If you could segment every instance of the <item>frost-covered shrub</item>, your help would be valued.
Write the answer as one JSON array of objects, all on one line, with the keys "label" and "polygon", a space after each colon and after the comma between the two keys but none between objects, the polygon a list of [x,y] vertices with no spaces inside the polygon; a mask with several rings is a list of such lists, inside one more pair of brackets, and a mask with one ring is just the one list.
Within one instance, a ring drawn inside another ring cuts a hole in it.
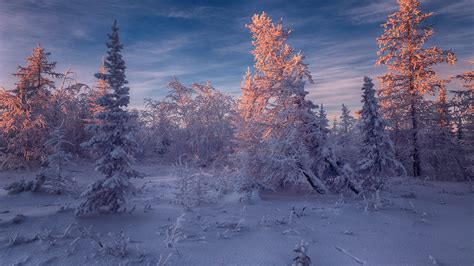
[{"label": "frost-covered shrub", "polygon": [[177,185],[176,198],[176,202],[184,207],[189,210],[193,207],[208,203],[212,201],[212,197],[210,193],[211,188],[209,184],[213,175],[208,174],[200,170],[197,173],[196,170],[190,168],[185,164],[179,163],[175,165],[176,187]]},{"label": "frost-covered shrub", "polygon": [[34,183],[31,179],[30,181],[20,180],[21,181],[16,181],[6,185],[4,188],[7,192],[8,190],[8,194],[11,195],[17,194],[26,191],[31,191],[33,187],[33,183]]},{"label": "frost-covered shrub", "polygon": [[172,225],[167,228],[166,233],[166,238],[164,241],[166,247],[169,248],[174,248],[179,255],[179,252],[177,248],[177,243],[182,240],[186,239],[186,235],[183,231],[184,225],[182,224],[186,221],[185,218],[186,213],[184,213],[177,217],[176,221]]},{"label": "frost-covered shrub", "polygon": [[306,254],[307,250],[308,250],[309,244],[303,240],[301,240],[301,242],[295,246],[294,252],[296,253],[296,257],[293,259],[292,266],[309,266],[311,265],[311,261],[310,257]]},{"label": "frost-covered shrub", "polygon": [[239,213],[239,215],[234,216],[230,222],[216,222],[216,227],[226,229],[222,232],[218,232],[218,237],[225,239],[229,239],[238,234],[243,230],[244,230],[245,217],[246,211],[246,207],[244,206]]},{"label": "frost-covered shrub", "polygon": [[20,233],[17,233],[13,234],[8,237],[8,241],[7,246],[12,247],[12,246],[16,246],[33,242],[39,239],[37,235],[31,236],[25,236]]},{"label": "frost-covered shrub", "polygon": [[5,153],[6,154],[0,154],[0,170],[4,170],[8,169],[12,170],[23,169],[28,169],[29,167],[22,158],[18,157],[17,155]]},{"label": "frost-covered shrub", "polygon": [[233,132],[232,122],[234,103],[233,98],[218,91],[208,83],[202,85],[196,83],[189,87],[182,84],[176,77],[168,83],[169,93],[162,101],[146,100],[145,109],[141,114],[143,125],[140,139],[144,147],[144,152],[152,156],[159,156],[166,161],[177,161],[184,153],[188,162],[201,166],[206,167],[226,159],[231,151]]},{"label": "frost-covered shrub", "polygon": [[129,242],[130,244],[130,238],[125,234],[123,230],[120,231],[120,233],[108,233],[108,237],[111,239],[108,242],[101,239],[101,234],[97,233],[92,230],[92,226],[88,227],[80,226],[78,229],[80,236],[74,240],[71,244],[71,246],[75,246],[75,245],[79,239],[86,239],[91,240],[99,246],[98,251],[117,257],[123,258],[127,256],[129,252],[128,247]]},{"label": "frost-covered shrub", "polygon": [[130,238],[126,236],[123,230],[119,233],[109,233],[108,236],[112,239],[111,243],[105,246],[104,250],[106,253],[116,257],[119,257],[123,258],[127,256],[128,252],[128,245],[130,241]]}]

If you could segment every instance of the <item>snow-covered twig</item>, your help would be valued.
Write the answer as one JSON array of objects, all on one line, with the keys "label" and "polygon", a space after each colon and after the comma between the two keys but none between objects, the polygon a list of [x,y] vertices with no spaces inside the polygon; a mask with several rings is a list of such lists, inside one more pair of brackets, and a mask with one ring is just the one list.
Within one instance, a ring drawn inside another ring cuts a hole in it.
[{"label": "snow-covered twig", "polygon": [[186,239],[186,236],[182,230],[184,221],[185,221],[185,213],[184,213],[177,217],[176,222],[169,227],[166,231],[167,237],[166,235],[165,244],[168,248],[174,248],[179,255],[179,252],[176,245],[179,241]]},{"label": "snow-covered twig", "polygon": [[163,258],[163,254],[160,254],[159,260],[157,264],[158,266],[162,266],[166,265],[166,264],[169,260],[172,257],[173,253],[169,253],[166,257],[167,258]]},{"label": "snow-covered twig", "polygon": [[82,226],[78,228],[78,229],[80,233],[83,238],[88,238],[94,241],[100,248],[104,248],[104,246],[102,242],[99,238],[98,234],[92,232],[91,230],[92,226],[88,228]]},{"label": "snow-covered twig", "polygon": [[242,231],[243,227],[242,226],[245,221],[245,217],[244,219],[246,209],[245,205],[240,212],[240,214],[238,218],[237,217],[235,218],[239,219],[237,223],[232,222],[230,223],[222,223],[218,226],[222,228],[228,228],[223,232],[218,234],[219,237],[225,239],[229,239],[235,234]]},{"label": "snow-covered twig", "polygon": [[27,244],[35,241],[39,239],[37,235],[31,237],[27,237],[20,234],[21,233],[16,233],[11,235],[10,235],[8,239],[8,243],[7,246],[11,247],[23,244]]},{"label": "snow-covered twig", "polygon": [[[120,231],[120,233],[109,233],[108,235],[112,240],[110,244],[105,244],[100,238],[98,233],[92,232],[91,227],[88,228],[80,226],[79,231],[82,237],[90,239],[94,241],[99,247],[99,251],[103,251],[108,254],[117,257],[123,258],[128,255],[128,243],[130,243],[130,238],[126,236],[123,230]],[[76,239],[71,243],[71,247],[74,247],[75,243],[80,239]]]},{"label": "snow-covered twig", "polygon": [[335,245],[336,250],[337,250],[343,253],[351,258],[356,262],[362,265],[366,264],[364,263],[366,262],[356,257],[349,252],[343,248],[336,246]]},{"label": "snow-covered twig", "polygon": [[20,266],[27,265],[27,264],[31,259],[31,255],[28,256],[12,264],[12,266]]},{"label": "snow-covered twig", "polygon": [[38,266],[45,266],[50,265],[55,261],[59,259],[60,258],[56,256],[52,256],[54,257],[51,257],[39,263]]},{"label": "snow-covered twig", "polygon": [[432,265],[438,265],[438,261],[430,254],[428,257],[432,263]]}]

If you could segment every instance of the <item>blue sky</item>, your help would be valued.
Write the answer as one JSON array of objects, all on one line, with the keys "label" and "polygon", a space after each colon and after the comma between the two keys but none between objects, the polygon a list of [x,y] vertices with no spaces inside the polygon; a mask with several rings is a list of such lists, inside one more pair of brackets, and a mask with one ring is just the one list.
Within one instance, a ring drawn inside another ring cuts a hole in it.
[{"label": "blue sky", "polygon": [[[294,48],[303,52],[316,83],[307,85],[310,99],[318,103],[323,103],[331,116],[338,115],[341,103],[345,103],[353,110],[360,108],[360,89],[364,74],[374,78],[384,71],[384,67],[374,67],[377,49],[375,39],[383,32],[379,25],[398,8],[395,0],[324,0],[302,1],[298,0],[254,1],[147,1],[37,0],[0,0],[0,85],[10,89],[16,81],[12,75],[18,65],[22,65],[34,46],[40,42],[51,54],[51,59],[58,62],[59,72],[71,67],[80,82],[93,85],[95,73],[106,50],[104,43],[114,17],[118,20],[121,38],[124,45],[124,55],[128,68],[126,73],[130,84],[133,107],[141,107],[144,98],[161,98],[167,93],[165,85],[174,75],[186,84],[209,81],[218,89],[233,95],[239,96],[241,79],[247,67],[252,65],[250,34],[245,27],[253,14],[265,11],[275,20],[282,18],[286,26],[294,30],[289,42]],[[435,13],[429,21],[435,27],[435,35],[430,42],[444,49],[453,49],[459,58],[456,67],[442,66],[438,68],[443,77],[454,75],[472,68],[467,61],[474,59],[474,2],[470,0],[424,0],[421,9]]]}]

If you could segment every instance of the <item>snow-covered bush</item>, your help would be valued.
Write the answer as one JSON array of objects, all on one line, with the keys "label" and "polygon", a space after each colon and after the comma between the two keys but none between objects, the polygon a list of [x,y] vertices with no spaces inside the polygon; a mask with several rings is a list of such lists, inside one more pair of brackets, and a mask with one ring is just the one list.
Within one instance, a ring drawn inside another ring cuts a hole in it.
[{"label": "snow-covered bush", "polygon": [[71,244],[73,247],[81,238],[91,240],[98,245],[98,251],[102,252],[116,257],[123,258],[127,256],[129,252],[128,247],[129,242],[130,244],[130,238],[125,234],[123,230],[120,231],[120,233],[108,233],[108,237],[111,239],[108,242],[101,239],[101,234],[97,233],[92,230],[92,226],[88,227],[81,226],[77,228],[79,232],[79,237],[74,240]]},{"label": "snow-covered bush", "polygon": [[8,237],[8,241],[7,246],[10,247],[26,244],[36,241],[39,239],[37,235],[31,236],[24,236],[23,234],[19,233],[15,233],[13,234],[12,234]]},{"label": "snow-covered bush", "polygon": [[8,184],[3,188],[9,193],[7,194],[12,195],[20,193],[26,191],[31,191],[33,187],[34,182],[33,180],[27,181],[23,180],[19,180]]},{"label": "snow-covered bush", "polygon": [[105,244],[104,250],[106,253],[116,257],[120,257],[122,258],[126,257],[129,251],[128,250],[128,245],[130,241],[130,238],[126,236],[123,230],[119,233],[109,233],[108,235],[112,240],[110,244],[106,245]]},{"label": "snow-covered bush", "polygon": [[309,245],[306,241],[302,240],[301,241],[300,243],[295,245],[294,253],[295,251],[296,255],[297,256],[293,259],[292,266],[309,266],[312,264],[311,259],[307,254],[307,252]]},{"label": "snow-covered bush", "polygon": [[234,216],[231,222],[226,222],[216,223],[217,227],[225,229],[223,232],[218,232],[218,237],[225,239],[229,239],[238,234],[244,229],[245,216],[246,212],[246,207],[244,206],[240,211],[238,216]]},{"label": "snow-covered bush", "polygon": [[[195,83],[190,87],[184,85],[176,78],[168,83],[169,93],[162,101],[146,99],[145,110],[141,112],[142,130],[139,135],[145,152],[149,156],[158,156],[165,160],[174,162],[180,159],[186,159],[190,163],[194,163],[200,166],[207,167],[214,163],[225,161],[231,151],[233,132],[232,122],[234,103],[233,98],[218,91],[208,83],[203,85]],[[181,158],[184,153],[187,158]]]},{"label": "snow-covered bush", "polygon": [[201,205],[205,203],[209,203],[213,201],[212,196],[210,192],[211,188],[210,183],[214,181],[211,174],[206,173],[202,170],[197,171],[188,167],[187,164],[179,163],[175,165],[174,170],[176,178],[176,184],[177,188],[176,195],[176,202],[184,207],[188,210],[192,210],[193,207]]}]

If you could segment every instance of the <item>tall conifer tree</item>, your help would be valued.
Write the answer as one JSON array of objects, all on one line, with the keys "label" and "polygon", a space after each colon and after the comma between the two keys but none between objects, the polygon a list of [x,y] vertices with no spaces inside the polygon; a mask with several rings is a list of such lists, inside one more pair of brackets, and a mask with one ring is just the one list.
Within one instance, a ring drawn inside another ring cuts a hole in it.
[{"label": "tall conifer tree", "polygon": [[56,62],[49,62],[47,57],[51,54],[47,52],[39,45],[33,49],[33,54],[27,58],[27,67],[18,66],[18,72],[14,74],[18,79],[15,89],[9,90],[0,90],[0,129],[4,139],[7,140],[6,147],[7,158],[4,163],[18,166],[33,160],[39,160],[41,156],[45,154],[44,143],[48,135],[48,121],[47,117],[50,106],[51,90],[55,88],[54,79],[63,77],[63,74],[55,72]]},{"label": "tall conifer tree", "polygon": [[386,123],[379,110],[379,106],[375,94],[374,85],[369,77],[364,77],[364,84],[362,88],[362,101],[363,105],[361,113],[360,129],[362,136],[362,145],[361,150],[362,158],[359,162],[359,169],[365,177],[364,184],[365,188],[376,190],[382,188],[386,177],[394,174],[398,170],[405,171],[402,165],[395,157],[395,153],[393,144],[385,130]]},{"label": "tall conifer tree", "polygon": [[411,150],[412,173],[415,177],[421,175],[421,164],[419,138],[420,125],[419,118],[424,94],[433,94],[442,86],[442,82],[438,77],[432,66],[444,62],[454,64],[456,58],[452,52],[443,50],[435,46],[425,48],[426,43],[433,33],[433,29],[422,25],[424,21],[432,15],[432,13],[424,13],[418,9],[420,4],[418,0],[398,0],[399,10],[390,16],[383,26],[384,32],[377,40],[379,47],[377,65],[386,65],[387,73],[380,77],[382,86],[379,92],[381,97],[381,104],[384,113],[396,134],[403,129],[409,130]]},{"label": "tall conifer tree", "polygon": [[117,212],[124,208],[125,200],[125,194],[130,185],[129,178],[140,177],[139,173],[132,168],[133,155],[137,150],[137,144],[132,137],[134,129],[130,121],[132,116],[126,109],[130,100],[125,73],[126,66],[121,54],[123,47],[119,39],[117,22],[114,21],[111,34],[108,35],[109,39],[106,44],[108,49],[104,65],[105,72],[95,74],[96,78],[107,83],[109,90],[96,102],[104,109],[96,115],[97,123],[87,126],[94,134],[91,139],[83,144],[84,148],[89,148],[98,155],[95,169],[106,177],[94,183],[82,194],[83,201],[76,210],[76,215],[80,216],[96,211]]}]

